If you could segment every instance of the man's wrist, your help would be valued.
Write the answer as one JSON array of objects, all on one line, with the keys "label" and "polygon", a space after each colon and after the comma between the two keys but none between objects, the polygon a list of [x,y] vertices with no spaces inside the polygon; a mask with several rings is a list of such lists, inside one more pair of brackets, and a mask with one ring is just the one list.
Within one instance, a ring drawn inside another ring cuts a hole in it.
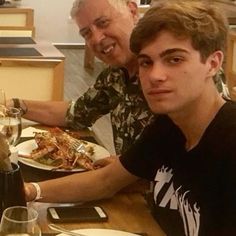
[{"label": "man's wrist", "polygon": [[25,115],[28,111],[28,108],[25,102],[23,101],[25,100],[21,100],[18,98],[12,98],[13,104],[14,107],[19,109],[21,111],[21,115]]},{"label": "man's wrist", "polygon": [[[39,184],[34,182],[32,182],[29,184],[33,187],[31,188],[30,191],[30,201],[36,201],[42,198],[41,193],[41,189]],[[31,189],[33,190],[33,194],[31,190]]]}]

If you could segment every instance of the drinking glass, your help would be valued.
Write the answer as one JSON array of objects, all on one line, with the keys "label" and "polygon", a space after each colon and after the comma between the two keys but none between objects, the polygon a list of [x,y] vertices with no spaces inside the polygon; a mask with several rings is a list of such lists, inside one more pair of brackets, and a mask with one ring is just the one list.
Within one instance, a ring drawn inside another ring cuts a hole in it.
[{"label": "drinking glass", "polygon": [[21,113],[19,109],[18,108],[10,107],[8,108],[0,107],[0,131],[7,139],[10,146],[15,145],[16,145],[20,138],[21,134],[22,126],[21,117]]},{"label": "drinking glass", "polygon": [[0,230],[0,234],[4,236],[6,235],[17,236],[41,236],[41,231],[39,226],[37,222],[38,216],[38,214],[36,210],[31,207],[15,206],[14,207],[10,207],[4,210],[1,221]]},{"label": "drinking glass", "polygon": [[0,89],[0,105],[2,106],[6,106],[6,98],[5,91],[2,89]]}]

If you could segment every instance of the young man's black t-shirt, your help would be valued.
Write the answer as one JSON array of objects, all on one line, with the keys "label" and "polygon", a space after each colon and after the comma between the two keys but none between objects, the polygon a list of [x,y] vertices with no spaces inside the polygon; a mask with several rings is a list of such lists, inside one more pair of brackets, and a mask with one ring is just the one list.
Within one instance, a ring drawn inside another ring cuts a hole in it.
[{"label": "young man's black t-shirt", "polygon": [[185,138],[180,129],[166,116],[158,116],[155,122],[146,129],[142,136],[128,152],[120,158],[123,165],[128,171],[137,176],[155,181],[154,195],[155,207],[154,215],[160,225],[167,234],[175,236],[216,235],[236,235],[236,104],[232,102],[227,102],[220,110],[214,119],[204,133],[198,145],[189,151],[185,150]]}]

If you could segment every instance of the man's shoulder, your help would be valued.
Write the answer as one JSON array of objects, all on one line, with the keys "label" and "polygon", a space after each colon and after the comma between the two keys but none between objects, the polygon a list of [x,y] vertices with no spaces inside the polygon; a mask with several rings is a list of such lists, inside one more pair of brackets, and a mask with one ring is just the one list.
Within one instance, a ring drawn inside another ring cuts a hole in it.
[{"label": "man's shoulder", "polygon": [[236,138],[236,102],[231,101],[227,101],[220,110],[211,124],[212,129],[210,130],[212,131],[226,135],[228,137],[229,137],[233,134]]},{"label": "man's shoulder", "polygon": [[234,101],[227,101],[222,108],[220,112],[224,117],[229,119],[234,120],[236,121],[236,119],[234,119],[236,116],[236,102]]},{"label": "man's shoulder", "polygon": [[98,78],[101,77],[105,78],[113,76],[111,77],[117,77],[117,76],[121,77],[126,76],[126,72],[124,68],[118,67],[109,67],[105,68],[99,75]]}]

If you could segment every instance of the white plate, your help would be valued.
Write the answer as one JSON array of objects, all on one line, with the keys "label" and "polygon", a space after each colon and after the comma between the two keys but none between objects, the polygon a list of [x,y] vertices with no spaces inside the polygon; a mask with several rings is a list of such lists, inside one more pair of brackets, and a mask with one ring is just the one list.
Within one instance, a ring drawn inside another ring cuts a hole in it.
[{"label": "white plate", "polygon": [[[16,146],[18,150],[19,154],[24,155],[29,155],[32,151],[33,149],[37,148],[37,145],[34,139],[32,139],[21,143]],[[103,147],[99,145],[89,142],[85,141],[90,145],[93,146],[94,149],[94,153],[92,157],[90,158],[94,161],[110,156],[110,153]],[[45,165],[28,158],[19,157],[19,161],[24,164],[26,165],[40,169],[47,170],[51,170],[54,168],[53,166]],[[57,171],[68,171],[73,172],[84,171],[84,169],[82,168],[76,168],[74,169],[70,170],[60,169],[55,170]]]},{"label": "white plate", "polygon": [[[78,230],[73,230],[72,232],[80,233],[85,235],[88,236],[137,236],[137,234],[135,234],[123,231],[116,230],[104,229],[82,229]],[[68,236],[68,235],[61,233],[63,234],[58,234],[58,236]]]}]

